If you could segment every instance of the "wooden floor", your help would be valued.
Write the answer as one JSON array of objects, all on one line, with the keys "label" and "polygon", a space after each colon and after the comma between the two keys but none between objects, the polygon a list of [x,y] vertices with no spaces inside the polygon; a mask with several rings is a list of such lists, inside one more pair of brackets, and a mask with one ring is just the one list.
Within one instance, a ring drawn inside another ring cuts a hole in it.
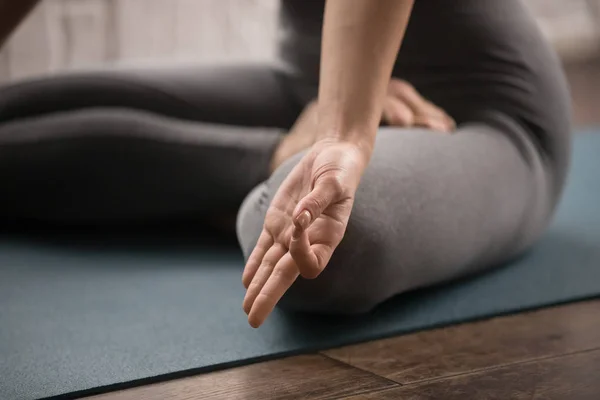
[{"label": "wooden floor", "polygon": [[[474,399],[600,400],[600,299],[434,330],[307,355],[258,364],[97,396],[93,400],[127,400],[258,399],[353,399],[467,400]],[[575,125],[600,125],[600,62],[567,67],[573,94]]]},{"label": "wooden floor", "polygon": [[600,393],[600,300],[598,300],[434,330],[328,351],[318,354],[295,357],[187,378],[94,397],[93,400],[161,400],[222,399],[226,400],[251,399],[437,399],[449,400],[492,399],[540,399],[599,400]]}]

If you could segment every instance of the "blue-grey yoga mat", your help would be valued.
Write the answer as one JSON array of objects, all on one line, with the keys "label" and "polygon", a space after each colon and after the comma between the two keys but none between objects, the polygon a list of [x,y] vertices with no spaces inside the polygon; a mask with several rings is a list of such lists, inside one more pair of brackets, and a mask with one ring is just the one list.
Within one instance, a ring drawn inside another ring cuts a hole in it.
[{"label": "blue-grey yoga mat", "polygon": [[250,328],[240,307],[244,292],[241,285],[242,257],[233,245],[202,244],[201,238],[158,240],[145,237],[130,243],[123,237],[109,241],[90,237],[49,241],[0,239],[0,399],[12,400],[45,398],[53,396],[72,397],[126,387],[294,353],[320,349],[443,325],[588,298],[600,295],[600,132],[590,132],[577,135],[574,152],[574,163],[566,194],[554,222],[542,241],[527,256],[508,266],[475,278],[396,298],[370,314],[359,318],[324,318],[276,313],[259,331]]}]

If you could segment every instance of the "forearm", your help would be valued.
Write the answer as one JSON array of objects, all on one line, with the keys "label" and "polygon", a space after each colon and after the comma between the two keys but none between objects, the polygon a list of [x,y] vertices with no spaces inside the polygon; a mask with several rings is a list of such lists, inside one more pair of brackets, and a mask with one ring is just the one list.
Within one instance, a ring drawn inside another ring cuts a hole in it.
[{"label": "forearm", "polygon": [[0,49],[2,48],[8,38],[20,23],[35,6],[40,0],[0,0]]},{"label": "forearm", "polygon": [[408,23],[414,0],[327,0],[324,19],[319,96],[319,131],[322,138],[334,138],[356,142],[370,151],[373,146],[377,129],[381,116],[383,100],[397,54]]}]

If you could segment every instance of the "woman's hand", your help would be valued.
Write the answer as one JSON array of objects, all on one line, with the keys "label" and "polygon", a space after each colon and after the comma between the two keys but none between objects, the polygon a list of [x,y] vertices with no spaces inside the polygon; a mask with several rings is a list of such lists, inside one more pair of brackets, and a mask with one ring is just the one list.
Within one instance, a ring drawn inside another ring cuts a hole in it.
[{"label": "woman's hand", "polygon": [[338,140],[329,139],[316,142],[283,182],[275,195],[267,212],[263,229],[256,246],[248,260],[243,275],[243,283],[247,290],[243,305],[251,326],[257,327],[262,324],[284,294],[299,276],[310,279],[316,278],[327,265],[334,251],[344,236],[361,176],[367,164],[369,154],[355,144]]},{"label": "woman's hand", "polygon": [[248,261],[242,279],[248,290],[244,302],[244,310],[248,313],[250,325],[256,327],[260,326],[286,291],[300,275],[314,279],[326,266],[345,233],[359,182],[374,147],[377,128],[381,118],[386,88],[412,11],[414,0],[328,0],[325,6],[318,95],[319,139],[285,179],[275,195],[267,212],[264,227],[257,244]]},{"label": "woman's hand", "polygon": [[455,130],[456,125],[453,119],[443,110],[426,99],[409,83],[403,80],[392,78],[389,83],[383,106],[382,120],[390,126],[410,127],[417,126],[428,128],[433,130],[447,133]]}]

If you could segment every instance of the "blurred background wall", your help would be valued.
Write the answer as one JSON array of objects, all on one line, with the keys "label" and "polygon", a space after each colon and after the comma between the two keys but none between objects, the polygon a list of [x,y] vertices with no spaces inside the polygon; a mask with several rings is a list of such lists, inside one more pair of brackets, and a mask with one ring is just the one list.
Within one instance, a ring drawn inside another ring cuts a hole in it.
[{"label": "blurred background wall", "polygon": [[[277,0],[44,0],[20,27],[0,54],[0,82],[36,75],[108,65],[137,63],[210,62],[236,59],[265,60],[273,57],[273,48],[276,31]],[[531,8],[548,38],[566,61],[587,59],[596,56],[600,47],[600,0],[525,0]]]}]

